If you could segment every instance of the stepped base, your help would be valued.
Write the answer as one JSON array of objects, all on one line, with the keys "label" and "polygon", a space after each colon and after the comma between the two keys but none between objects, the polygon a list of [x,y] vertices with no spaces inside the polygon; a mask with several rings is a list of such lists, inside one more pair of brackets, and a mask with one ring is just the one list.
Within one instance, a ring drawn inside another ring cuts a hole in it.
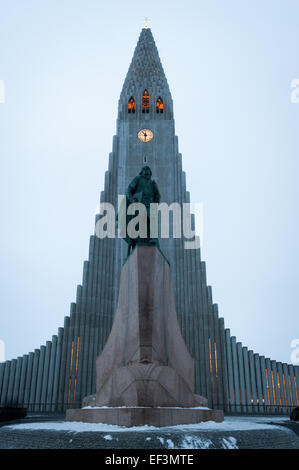
[{"label": "stepped base", "polygon": [[143,407],[110,407],[104,408],[89,407],[91,408],[73,409],[66,410],[66,421],[75,421],[95,423],[101,423],[128,427],[145,425],[158,427],[171,426],[183,424],[193,424],[205,421],[223,422],[224,416],[222,410],[214,410],[207,408],[185,408],[165,407],[161,408]]}]

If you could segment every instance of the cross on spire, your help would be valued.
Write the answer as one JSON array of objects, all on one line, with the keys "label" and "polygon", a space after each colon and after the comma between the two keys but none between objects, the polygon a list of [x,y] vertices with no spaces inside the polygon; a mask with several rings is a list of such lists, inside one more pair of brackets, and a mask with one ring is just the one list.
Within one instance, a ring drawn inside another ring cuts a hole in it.
[{"label": "cross on spire", "polygon": [[146,16],[146,18],[143,19],[145,20],[143,20],[145,24],[144,29],[148,29],[149,27],[150,18],[149,20]]}]

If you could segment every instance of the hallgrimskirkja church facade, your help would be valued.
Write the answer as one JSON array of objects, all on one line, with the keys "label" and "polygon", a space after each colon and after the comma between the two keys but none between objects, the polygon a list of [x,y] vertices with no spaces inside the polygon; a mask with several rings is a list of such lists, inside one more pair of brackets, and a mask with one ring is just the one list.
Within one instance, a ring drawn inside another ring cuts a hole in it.
[{"label": "hallgrimskirkja church facade", "polygon": [[[195,364],[195,392],[207,398],[210,407],[228,412],[253,413],[288,413],[292,407],[299,406],[299,367],[266,358],[241,345],[225,326],[223,318],[219,317],[217,304],[213,303],[211,287],[207,285],[205,263],[201,258],[200,249],[185,249],[183,239],[174,237],[170,232],[170,238],[160,238],[160,248],[170,264],[178,319],[184,339]],[[127,255],[127,244],[120,238],[99,238],[96,233],[90,237],[88,260],[84,262],[82,285],[77,286],[76,301],[70,305],[70,314],[64,318],[64,324],[52,338],[39,348],[23,356],[0,364],[0,406],[15,405],[27,407],[29,411],[48,412],[64,412],[67,408],[81,408],[83,398],[95,392],[95,359],[102,351],[112,326],[116,308],[121,267]],[[118,196],[124,194],[128,185],[145,164],[149,166],[158,185],[162,201],[170,205],[175,202],[181,204],[190,202],[175,130],[172,98],[150,27],[143,27],[119,99],[117,126],[100,201],[118,205]]]}]

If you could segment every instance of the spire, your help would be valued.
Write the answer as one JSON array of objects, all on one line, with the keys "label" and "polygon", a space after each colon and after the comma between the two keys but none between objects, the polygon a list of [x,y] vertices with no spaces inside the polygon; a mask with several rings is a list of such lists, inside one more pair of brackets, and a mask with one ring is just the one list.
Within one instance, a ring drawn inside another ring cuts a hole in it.
[{"label": "spire", "polygon": [[150,28],[147,26],[142,29],[139,38],[123,87],[121,95],[127,98],[145,89],[163,94],[170,93],[169,88],[159,56],[159,54]]}]

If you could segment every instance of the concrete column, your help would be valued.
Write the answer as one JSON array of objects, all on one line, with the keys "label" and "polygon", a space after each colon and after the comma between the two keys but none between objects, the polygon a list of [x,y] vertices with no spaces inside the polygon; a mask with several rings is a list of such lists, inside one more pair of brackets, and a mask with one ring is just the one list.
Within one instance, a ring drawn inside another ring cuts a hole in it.
[{"label": "concrete column", "polygon": [[[70,309],[70,319],[68,335],[67,339],[66,358],[66,367],[64,379],[65,381],[64,389],[63,406],[63,411],[70,407],[71,397],[71,373],[73,365],[74,355],[74,327],[76,319],[76,304],[71,302]],[[77,300],[80,296],[80,292],[83,287],[79,285],[77,288]]]},{"label": "concrete column", "polygon": [[11,367],[11,361],[7,361],[3,364],[5,364],[4,374],[2,387],[1,396],[1,400],[0,404],[1,406],[5,406],[7,402],[7,396],[9,380]]},{"label": "concrete column", "polygon": [[294,366],[295,380],[296,395],[297,401],[297,406],[299,406],[299,366]]},{"label": "concrete column", "polygon": [[209,339],[209,352],[211,367],[211,374],[212,394],[212,398],[213,408],[217,403],[217,398],[216,377],[216,372],[214,348],[214,344],[215,340],[214,335],[214,321],[212,301],[212,291],[211,286],[207,286],[207,297],[208,317]]},{"label": "concrete column", "polygon": [[237,346],[237,355],[238,363],[239,375],[240,391],[242,407],[242,412],[247,413],[248,413],[248,407],[246,406],[247,402],[246,401],[245,380],[244,365],[243,360],[242,345],[239,341],[236,346]]},{"label": "concrete column", "polygon": [[233,365],[234,387],[235,393],[236,410],[239,414],[241,412],[240,401],[240,383],[239,378],[238,363],[237,352],[236,341],[236,337],[232,335],[231,340],[232,355]]},{"label": "concrete column", "polygon": [[[72,374],[72,383],[71,390],[73,407],[77,407],[80,406],[82,392],[84,387],[83,386],[82,381],[86,381],[88,370],[82,370],[83,364],[83,355],[85,351],[89,358],[89,364],[92,360],[92,356],[90,354],[92,347],[89,340],[89,327],[87,319],[90,312],[90,300],[93,294],[90,289],[90,282],[93,275],[93,267],[95,262],[93,249],[96,237],[92,236],[89,243],[89,260],[84,262],[83,271],[82,288],[79,292],[80,296],[77,301],[76,312],[77,320],[74,335],[74,358]],[[82,371],[85,376],[82,380]]]},{"label": "concrete column", "polygon": [[223,385],[224,407],[224,411],[228,412],[229,410],[229,388],[228,379],[227,358],[226,351],[225,330],[224,320],[223,318],[219,318],[220,332],[220,337],[222,356],[221,364],[222,364],[223,381]]},{"label": "concrete column", "polygon": [[218,316],[218,308],[217,304],[214,304],[213,307],[214,320],[215,332],[215,341],[214,350],[216,370],[216,374],[217,396],[217,403],[224,411],[224,405],[225,401],[224,394],[224,389],[223,366],[223,358],[221,345],[220,332],[220,322]]},{"label": "concrete column", "polygon": [[46,392],[45,400],[46,406],[45,411],[49,413],[52,409],[53,404],[54,404],[52,400],[53,398],[53,389],[54,381],[55,369],[54,371],[56,355],[57,343],[57,336],[53,334],[52,338],[50,352],[49,364],[48,381]]},{"label": "concrete column", "polygon": [[14,358],[11,362],[11,366],[9,378],[7,396],[7,405],[9,406],[13,404],[13,399],[14,385],[16,370],[17,364],[17,360],[15,359]]},{"label": "concrete column", "polygon": [[[198,316],[199,332],[199,368],[201,389],[200,390],[200,394],[207,397],[207,391],[208,385],[207,381],[208,377],[208,372],[206,360],[205,361],[206,356],[204,336],[203,310],[203,304],[201,291],[201,286],[198,294],[198,304],[199,312]],[[196,264],[197,282],[200,287],[202,284],[201,271],[201,264],[200,257],[199,254],[196,258]]]},{"label": "concrete column", "polygon": [[288,365],[284,363],[282,365],[284,381],[284,384],[286,396],[287,411],[288,413],[290,412],[292,408],[291,401],[291,394],[289,382],[289,377]]},{"label": "concrete column", "polygon": [[24,355],[22,358],[21,374],[20,377],[19,394],[18,401],[20,406],[23,406],[24,404],[25,385],[27,369],[28,359],[28,355]]},{"label": "concrete column", "polygon": [[269,391],[268,396],[270,397],[269,408],[269,412],[273,414],[274,413],[275,413],[274,399],[273,392],[272,380],[271,367],[270,360],[268,357],[265,361],[266,367],[266,374],[268,393]]},{"label": "concrete column", "polygon": [[86,269],[83,275],[84,280],[82,284],[82,297],[79,310],[80,314],[79,339],[79,344],[78,365],[76,383],[76,393],[75,400],[76,406],[79,406],[86,394],[86,386],[88,371],[88,361],[90,345],[90,323],[89,321],[91,309],[91,303],[95,304],[96,289],[93,289],[93,281],[96,276],[95,267],[98,263],[96,252],[96,248],[99,244],[99,239],[94,235],[90,237],[89,244],[89,253],[88,260],[89,264]]},{"label": "concrete column", "polygon": [[243,347],[242,349],[244,368],[245,390],[246,394],[245,392],[246,407],[247,413],[257,412],[256,401],[256,392],[255,395],[255,399],[254,401],[252,390],[250,378],[249,362],[248,353],[248,349],[247,347]]},{"label": "concrete column", "polygon": [[51,398],[52,405],[51,410],[52,412],[57,411],[61,409],[61,404],[59,401],[59,388],[60,372],[62,364],[62,346],[64,339],[64,328],[60,327],[58,330],[58,337],[57,341],[56,350],[54,370],[54,376],[52,392],[52,400]]},{"label": "concrete column", "polygon": [[277,365],[278,376],[279,384],[279,388],[280,396],[282,404],[282,409],[284,413],[287,413],[286,393],[284,385],[283,374],[282,363],[278,362]]},{"label": "concrete column", "polygon": [[296,408],[295,407],[297,406],[296,391],[294,377],[295,376],[293,364],[288,366],[289,377],[289,381],[291,385],[290,390],[291,388],[291,397],[292,407]]},{"label": "concrete column", "polygon": [[207,376],[207,395],[209,406],[212,406],[212,394],[213,386],[212,377],[210,369],[209,350],[209,338],[210,334],[209,329],[208,312],[207,295],[206,276],[205,263],[201,261],[201,277],[202,281],[201,286],[201,290],[203,306],[203,314],[202,318],[203,322],[203,331],[205,352],[205,356]]},{"label": "concrete column", "polygon": [[2,394],[3,383],[5,367],[5,362],[1,362],[3,363],[0,363],[0,402],[1,404]]},{"label": "concrete column", "polygon": [[273,392],[272,382],[271,371],[271,366],[270,359],[267,358],[265,361],[266,365],[266,371],[267,387],[269,392],[268,395],[270,397],[270,401],[269,405],[270,405],[269,409],[270,413],[275,413],[274,401]]},{"label": "concrete column", "polygon": [[41,345],[40,350],[40,354],[39,358],[37,376],[36,391],[35,400],[34,411],[42,411],[41,400],[42,386],[43,374],[45,358],[46,347]]},{"label": "concrete column", "polygon": [[275,398],[274,402],[276,411],[281,411],[280,402],[280,398],[278,386],[277,374],[277,370],[276,361],[271,361],[272,377],[273,381],[272,382],[272,387],[274,387],[273,392],[273,397]]},{"label": "concrete column", "polygon": [[194,340],[195,362],[195,392],[199,394],[202,388],[201,380],[200,365],[200,326],[199,319],[200,311],[198,295],[197,288],[196,290],[195,285],[197,278],[196,252],[193,253],[192,260],[192,267],[193,285],[193,289],[194,303],[195,309],[193,317],[194,317]]},{"label": "concrete column", "polygon": [[13,405],[18,405],[19,388],[21,372],[22,362],[22,357],[18,357],[17,360],[16,365],[15,378],[13,388],[12,401]]},{"label": "concrete column", "polygon": [[264,401],[264,405],[266,413],[269,413],[270,411],[270,406],[268,392],[267,383],[266,372],[266,368],[265,357],[260,355],[261,380],[262,378],[262,388]]},{"label": "concrete column", "polygon": [[[264,413],[265,406],[264,408],[263,391],[262,380],[261,367],[260,358],[259,354],[254,354],[255,374],[256,378],[256,382],[257,396],[259,403],[259,411],[260,413]],[[250,358],[251,351],[249,352],[249,356]]]},{"label": "concrete column", "polygon": [[228,387],[229,391],[229,395],[230,411],[232,412],[236,412],[235,390],[234,389],[233,367],[231,344],[230,330],[229,329],[225,329],[226,347],[227,365]]},{"label": "concrete column", "polygon": [[[72,369],[70,372],[70,391],[69,395],[70,401],[70,407],[72,408],[76,407],[75,398],[76,391],[77,387],[77,378],[78,364],[80,345],[80,339],[79,335],[80,331],[80,326],[82,311],[82,304],[83,300],[81,297],[80,302],[76,302],[76,311],[74,315],[74,326],[73,339],[74,343],[73,350],[73,356]],[[82,288],[82,294],[86,289],[86,271],[88,271],[88,262],[84,261],[83,277]]]},{"label": "concrete column", "polygon": [[27,408],[29,406],[30,398],[30,392],[32,376],[32,370],[33,366],[34,354],[33,352],[30,352],[28,356],[27,367],[26,372],[25,383],[24,396],[23,400],[24,402],[24,406]]},{"label": "concrete column", "polygon": [[46,344],[44,363],[42,379],[41,388],[41,406],[40,410],[45,412],[46,408],[47,393],[49,374],[49,367],[51,351],[51,341],[47,341]]},{"label": "concrete column", "polygon": [[36,389],[38,370],[40,351],[39,349],[35,349],[34,352],[33,364],[32,371],[31,383],[29,401],[30,405],[28,409],[30,410],[28,411],[34,411],[35,409],[35,405],[36,401],[35,396],[36,398]]},{"label": "concrete column", "polygon": [[69,336],[70,324],[70,318],[68,315],[64,318],[63,339],[61,351],[61,358],[59,378],[58,385],[58,411],[63,412],[65,409],[65,404],[66,382],[66,378],[67,368],[66,370],[67,363],[68,347],[69,339],[68,341]]}]

